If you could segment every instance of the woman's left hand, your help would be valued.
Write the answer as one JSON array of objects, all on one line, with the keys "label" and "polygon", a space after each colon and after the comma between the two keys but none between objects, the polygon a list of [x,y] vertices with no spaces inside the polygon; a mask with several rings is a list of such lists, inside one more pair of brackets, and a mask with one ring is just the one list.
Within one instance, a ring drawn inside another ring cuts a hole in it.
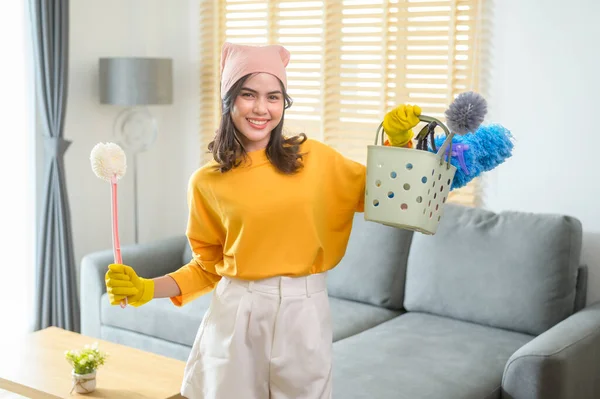
[{"label": "woman's left hand", "polygon": [[383,129],[390,139],[390,143],[394,146],[404,146],[411,140],[414,135],[412,129],[420,122],[421,108],[417,105],[403,104],[388,112],[385,116],[383,123]]}]

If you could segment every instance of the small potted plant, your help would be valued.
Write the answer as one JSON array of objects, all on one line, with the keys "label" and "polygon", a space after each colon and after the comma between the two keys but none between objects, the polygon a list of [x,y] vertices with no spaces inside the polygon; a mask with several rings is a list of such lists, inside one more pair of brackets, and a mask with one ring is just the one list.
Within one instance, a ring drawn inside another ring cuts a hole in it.
[{"label": "small potted plant", "polygon": [[65,357],[72,366],[72,374],[73,386],[71,393],[75,390],[78,393],[89,393],[94,391],[96,387],[96,372],[98,367],[104,364],[107,357],[107,354],[98,350],[98,344],[95,343],[91,346],[86,344],[83,350],[67,350],[65,353]]}]

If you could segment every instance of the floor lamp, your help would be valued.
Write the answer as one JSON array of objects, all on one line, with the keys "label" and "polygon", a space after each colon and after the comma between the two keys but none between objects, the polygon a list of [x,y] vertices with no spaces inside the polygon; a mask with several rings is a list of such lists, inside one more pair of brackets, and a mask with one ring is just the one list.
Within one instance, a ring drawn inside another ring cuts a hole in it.
[{"label": "floor lamp", "polygon": [[99,58],[100,103],[127,107],[117,115],[114,125],[114,133],[117,143],[132,154],[132,170],[134,190],[134,231],[135,243],[139,243],[139,219],[137,169],[137,158],[138,154],[147,150],[155,142],[158,132],[157,121],[146,106],[172,104],[173,93],[172,74],[172,60],[168,58],[126,57]]}]

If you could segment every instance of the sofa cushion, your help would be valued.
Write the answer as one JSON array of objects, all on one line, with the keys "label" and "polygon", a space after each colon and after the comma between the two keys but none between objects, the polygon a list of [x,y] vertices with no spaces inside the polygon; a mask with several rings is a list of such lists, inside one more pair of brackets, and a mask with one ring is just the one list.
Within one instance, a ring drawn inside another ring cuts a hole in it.
[{"label": "sofa cushion", "polygon": [[333,373],[334,399],[429,399],[434,398],[457,399],[483,399],[500,398],[500,388],[504,367],[511,354],[534,337],[531,336],[422,313],[406,313],[369,330],[334,344]]},{"label": "sofa cushion", "polygon": [[158,338],[119,328],[104,325],[100,327],[100,339],[124,345],[163,356],[177,359],[183,361],[187,361],[192,347],[171,342]]},{"label": "sofa cushion", "polygon": [[393,318],[401,314],[401,312],[352,301],[330,297],[330,305],[332,318],[333,340],[335,342],[366,330]]},{"label": "sofa cushion", "polygon": [[[176,307],[167,299],[154,300],[139,308],[127,307],[123,309],[116,306],[111,306],[105,293],[102,299],[101,319],[102,325],[137,333],[167,341],[172,343],[189,346],[193,344],[196,333],[204,314],[209,306],[212,292],[199,298],[184,307]],[[334,298],[330,298],[330,305],[332,317],[333,340],[337,341],[365,330],[398,316],[400,312],[356,302]]]},{"label": "sofa cushion", "polygon": [[577,219],[566,216],[517,212],[505,212],[498,214],[484,210],[448,204],[435,236],[414,235],[408,261],[405,307],[410,311],[420,311],[536,335],[543,332],[572,314],[574,307],[577,273],[580,257],[582,232],[580,223]]},{"label": "sofa cushion", "polygon": [[200,297],[183,307],[177,307],[167,298],[157,299],[137,308],[130,306],[123,309],[118,306],[111,306],[105,293],[101,301],[101,324],[140,333],[152,337],[156,337],[174,343],[190,346],[192,345],[204,314],[209,306],[212,293]]},{"label": "sofa cushion", "polygon": [[331,296],[370,304],[396,310],[402,309],[403,305],[406,265],[411,240],[413,233],[409,231],[393,228],[365,220],[363,213],[356,213],[353,223],[353,227],[345,255],[339,264],[328,273],[328,289]]}]

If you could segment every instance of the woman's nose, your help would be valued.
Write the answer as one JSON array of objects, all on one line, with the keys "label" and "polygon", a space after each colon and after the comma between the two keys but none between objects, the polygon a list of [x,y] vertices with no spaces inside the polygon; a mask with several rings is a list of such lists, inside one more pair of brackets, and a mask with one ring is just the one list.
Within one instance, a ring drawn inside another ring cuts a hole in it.
[{"label": "woman's nose", "polygon": [[266,100],[261,98],[258,98],[255,102],[253,111],[258,114],[262,114],[266,113],[267,109],[266,104]]}]

